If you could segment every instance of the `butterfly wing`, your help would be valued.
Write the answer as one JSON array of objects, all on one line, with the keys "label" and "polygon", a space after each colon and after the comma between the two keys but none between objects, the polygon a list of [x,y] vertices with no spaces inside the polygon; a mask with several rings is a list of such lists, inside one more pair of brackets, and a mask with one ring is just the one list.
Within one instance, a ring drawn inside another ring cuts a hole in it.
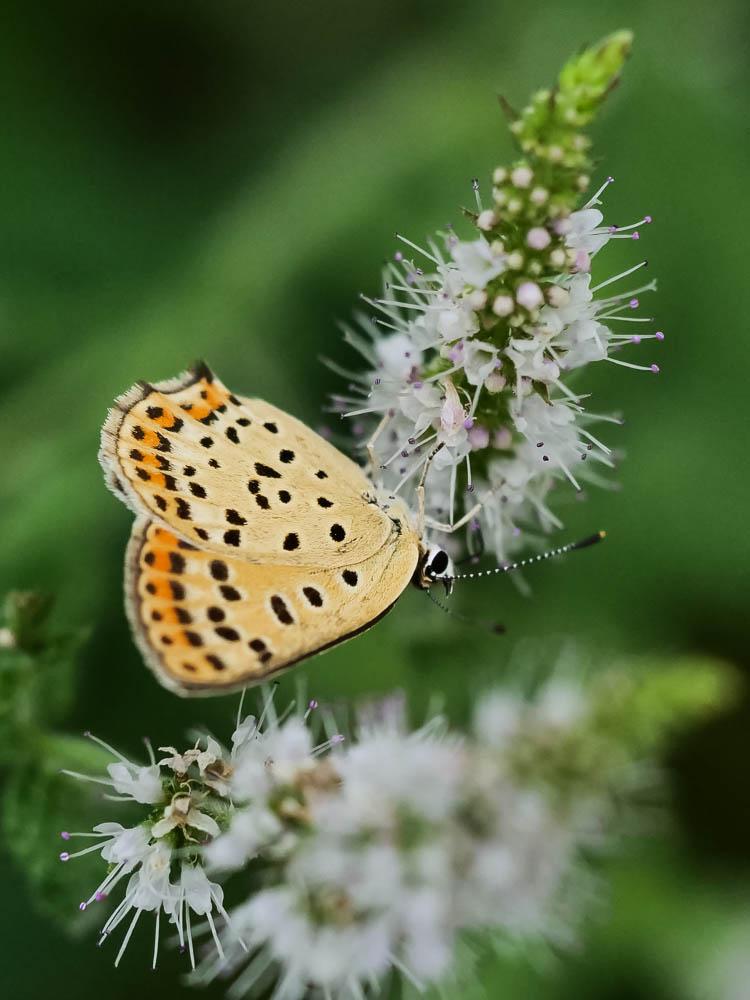
[{"label": "butterfly wing", "polygon": [[181,537],[216,553],[257,563],[341,567],[363,560],[382,548],[393,529],[392,521],[379,505],[364,501],[373,488],[360,468],[323,438],[291,416],[265,402],[233,395],[204,364],[175,379],[153,385],[139,383],[117,400],[103,428],[100,460],[112,490],[138,514],[149,514]]},{"label": "butterfly wing", "polygon": [[412,532],[394,533],[380,550],[361,562],[344,567],[300,567],[285,565],[259,565],[199,549],[158,523],[143,517],[135,520],[126,558],[126,605],[133,632],[146,661],[164,685],[182,695],[220,693],[255,684],[302,660],[356,635],[372,626],[387,612],[410,581],[418,561],[418,540]]}]

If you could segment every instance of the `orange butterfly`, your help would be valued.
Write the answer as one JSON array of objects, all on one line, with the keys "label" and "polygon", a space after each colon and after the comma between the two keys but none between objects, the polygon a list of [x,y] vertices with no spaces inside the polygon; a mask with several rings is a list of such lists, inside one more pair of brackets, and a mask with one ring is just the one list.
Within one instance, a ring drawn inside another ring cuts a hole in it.
[{"label": "orange butterfly", "polygon": [[[440,579],[449,587],[453,571],[447,552],[423,542],[422,529],[399,498],[380,496],[361,468],[297,419],[259,399],[234,396],[204,363],[174,379],[156,384],[139,383],[117,399],[102,430],[100,461],[111,489],[137,514],[126,556],[126,609],[138,647],[161,682],[181,695],[220,693],[257,683],[302,660],[365,631],[387,613],[411,580],[424,590]],[[461,527],[476,511],[472,511],[450,528]]]}]

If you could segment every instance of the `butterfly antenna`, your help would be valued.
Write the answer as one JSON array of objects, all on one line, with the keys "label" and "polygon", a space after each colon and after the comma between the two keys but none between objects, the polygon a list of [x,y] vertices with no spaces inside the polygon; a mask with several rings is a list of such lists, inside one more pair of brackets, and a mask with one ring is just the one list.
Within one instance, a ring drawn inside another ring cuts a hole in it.
[{"label": "butterfly antenna", "polygon": [[457,574],[451,577],[441,577],[440,580],[459,580],[472,579],[510,572],[528,566],[575,551],[589,547],[602,541],[606,536],[606,531],[602,530],[581,540],[535,555],[519,561],[498,566],[486,570]]},{"label": "butterfly antenna", "polygon": [[425,592],[433,604],[446,614],[456,619],[462,623],[473,627],[477,626],[496,635],[500,635],[506,632],[505,626],[498,622],[492,622],[470,618],[450,608],[435,597],[430,590],[425,590]]}]

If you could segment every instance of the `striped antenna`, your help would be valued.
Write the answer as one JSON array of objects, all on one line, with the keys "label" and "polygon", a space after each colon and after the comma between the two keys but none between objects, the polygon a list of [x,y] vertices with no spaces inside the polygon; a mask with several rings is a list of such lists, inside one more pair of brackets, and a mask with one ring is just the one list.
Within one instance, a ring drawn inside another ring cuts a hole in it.
[{"label": "striped antenna", "polygon": [[528,566],[574,551],[586,548],[603,540],[606,536],[606,531],[602,530],[577,542],[567,544],[549,551],[535,555],[519,561],[499,566],[486,570],[458,574],[451,577],[440,577],[440,581],[472,579],[510,572]]}]

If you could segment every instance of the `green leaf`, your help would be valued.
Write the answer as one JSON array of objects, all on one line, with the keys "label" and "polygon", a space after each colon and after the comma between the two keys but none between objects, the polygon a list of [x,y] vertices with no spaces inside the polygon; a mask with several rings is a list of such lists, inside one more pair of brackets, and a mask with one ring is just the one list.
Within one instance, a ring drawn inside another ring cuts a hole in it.
[{"label": "green leaf", "polygon": [[40,739],[34,748],[36,752],[16,767],[4,789],[2,808],[2,827],[6,848],[28,880],[31,895],[39,908],[62,920],[63,927],[71,933],[80,933],[97,917],[91,911],[81,914],[78,909],[79,902],[88,896],[104,875],[106,867],[97,854],[63,863],[58,857],[66,845],[59,835],[72,825],[77,830],[87,830],[97,823],[119,818],[126,823],[120,804],[102,801],[101,786],[84,782],[60,773],[61,767],[100,776],[112,758],[94,743],[81,737],[56,736]]},{"label": "green leaf", "polygon": [[23,754],[28,741],[34,742],[36,730],[61,720],[69,708],[74,689],[75,665],[77,655],[88,634],[86,629],[72,629],[59,634],[49,634],[46,624],[53,602],[51,596],[33,592],[11,592],[5,599],[0,627],[0,760],[16,759],[19,753]]},{"label": "green leaf", "polygon": [[715,659],[696,657],[683,657],[673,659],[645,658],[630,662],[629,669],[604,674],[597,682],[598,709],[596,713],[599,725],[608,729],[635,753],[659,753],[665,744],[678,732],[721,710],[734,699],[739,685],[739,677],[728,665]]}]

